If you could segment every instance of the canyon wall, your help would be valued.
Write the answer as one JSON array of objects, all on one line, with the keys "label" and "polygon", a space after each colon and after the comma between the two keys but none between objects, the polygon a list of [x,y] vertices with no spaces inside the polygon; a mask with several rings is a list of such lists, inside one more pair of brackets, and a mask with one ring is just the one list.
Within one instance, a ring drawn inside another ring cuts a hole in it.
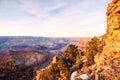
[{"label": "canyon wall", "polygon": [[100,60],[96,62],[99,64],[99,65],[103,63],[105,60],[109,60],[111,59],[120,57],[120,0],[112,0],[112,2],[108,4],[106,15],[107,15],[107,22],[106,20],[107,24],[107,28],[106,33],[103,37],[104,42],[105,40],[105,45],[103,49],[103,51],[100,56],[99,59]]},{"label": "canyon wall", "polygon": [[107,27],[106,34],[102,36],[103,41],[105,42],[105,46],[103,48],[102,54],[101,52],[99,55],[96,55],[95,60],[95,61],[97,65],[96,68],[98,68],[94,71],[93,72],[95,76],[95,79],[93,80],[120,80],[120,0],[112,0],[112,2],[108,4],[106,15],[107,15]]}]

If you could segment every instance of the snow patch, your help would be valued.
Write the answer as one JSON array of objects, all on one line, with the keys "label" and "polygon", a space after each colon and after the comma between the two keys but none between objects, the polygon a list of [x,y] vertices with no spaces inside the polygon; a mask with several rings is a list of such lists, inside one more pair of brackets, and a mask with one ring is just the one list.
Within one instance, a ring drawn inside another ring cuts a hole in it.
[{"label": "snow patch", "polygon": [[84,80],[84,79],[88,79],[90,77],[86,74],[82,74],[79,76],[77,77],[80,78]]},{"label": "snow patch", "polygon": [[70,80],[75,80],[76,71],[74,71],[71,75],[71,76]]}]

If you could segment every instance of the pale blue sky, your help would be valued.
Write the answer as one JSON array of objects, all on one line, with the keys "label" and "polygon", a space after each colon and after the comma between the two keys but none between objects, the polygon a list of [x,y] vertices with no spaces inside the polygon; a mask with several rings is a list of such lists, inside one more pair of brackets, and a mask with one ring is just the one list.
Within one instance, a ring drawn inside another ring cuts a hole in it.
[{"label": "pale blue sky", "polygon": [[0,36],[35,36],[54,37],[89,37],[98,36],[104,34],[106,29],[106,14],[105,16],[107,5],[111,0],[0,0]]}]

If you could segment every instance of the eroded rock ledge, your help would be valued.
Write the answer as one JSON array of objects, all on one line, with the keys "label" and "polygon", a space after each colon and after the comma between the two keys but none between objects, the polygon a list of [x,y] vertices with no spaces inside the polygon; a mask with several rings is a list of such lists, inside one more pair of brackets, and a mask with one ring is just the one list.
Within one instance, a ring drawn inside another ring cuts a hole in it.
[{"label": "eroded rock ledge", "polygon": [[112,2],[108,4],[106,15],[107,15],[107,28],[106,33],[103,37],[104,40],[106,45],[105,45],[101,54],[99,58],[99,62],[98,60],[97,63],[100,62],[99,64],[100,64],[104,63],[102,62],[106,60],[115,58],[120,57],[120,0],[112,0]]}]

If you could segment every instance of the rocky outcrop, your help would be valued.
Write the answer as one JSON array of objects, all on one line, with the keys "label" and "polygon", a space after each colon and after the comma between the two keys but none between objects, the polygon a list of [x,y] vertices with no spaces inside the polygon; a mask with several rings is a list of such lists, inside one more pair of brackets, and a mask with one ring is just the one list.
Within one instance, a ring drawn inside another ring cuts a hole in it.
[{"label": "rocky outcrop", "polygon": [[97,69],[94,73],[96,74],[94,74],[95,76],[95,80],[120,80],[120,56],[119,58],[115,58],[111,60],[107,60],[104,62],[104,66],[102,66],[102,67]]},{"label": "rocky outcrop", "polygon": [[120,0],[112,0],[112,2],[108,4],[106,15],[107,15],[107,28],[106,33],[103,37],[104,42],[105,40],[105,45],[101,54],[100,57],[96,57],[98,58],[97,59],[99,58],[99,61],[97,60],[98,61],[96,61],[98,65],[102,65],[102,64],[105,60],[109,60],[115,58],[120,57]]},{"label": "rocky outcrop", "polygon": [[[85,71],[85,67],[84,66],[81,70],[77,71],[79,72],[78,77],[81,74],[85,73],[89,75],[90,80],[120,80],[120,0],[111,0],[113,1],[109,3],[107,9],[106,16],[107,14],[107,27],[106,34],[100,37],[101,40],[105,42],[105,46],[104,44],[102,52],[96,55],[94,59],[95,63],[96,64],[92,65],[91,66],[86,68],[86,69]],[[86,72],[87,69],[88,70],[92,71],[90,73]]]},{"label": "rocky outcrop", "polygon": [[101,54],[99,55],[101,56],[96,55],[95,60],[96,64],[97,64],[95,72],[94,70],[93,72],[95,76],[95,80],[120,80],[120,0],[112,0],[112,2],[108,4],[107,11],[106,16],[107,14],[107,29],[106,33],[102,38],[105,42],[105,47],[104,45],[103,50]]}]

